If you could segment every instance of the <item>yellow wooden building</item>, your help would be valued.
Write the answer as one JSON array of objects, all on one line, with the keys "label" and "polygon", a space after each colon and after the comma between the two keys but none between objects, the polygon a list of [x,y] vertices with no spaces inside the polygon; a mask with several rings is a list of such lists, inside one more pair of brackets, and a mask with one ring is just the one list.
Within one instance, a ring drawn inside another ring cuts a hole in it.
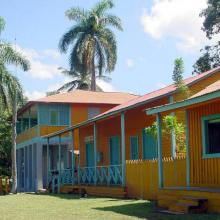
[{"label": "yellow wooden building", "polygon": [[[220,79],[205,88],[188,99],[181,101],[147,110],[148,115],[156,114],[157,118],[158,132],[157,130],[158,146],[158,181],[159,185],[158,194],[158,205],[171,211],[180,212],[199,212],[208,210],[210,212],[216,212],[220,213]],[[175,158],[172,163],[175,168],[176,172],[168,172],[172,170],[167,170],[167,165],[163,158],[163,150],[164,146],[162,140],[162,118],[166,115],[168,115],[173,112],[177,113],[181,111],[184,112],[186,124],[186,157],[182,163],[175,163]],[[169,187],[166,182],[168,178],[172,181],[174,173],[178,173],[178,178],[182,179],[178,182],[174,182]]]}]

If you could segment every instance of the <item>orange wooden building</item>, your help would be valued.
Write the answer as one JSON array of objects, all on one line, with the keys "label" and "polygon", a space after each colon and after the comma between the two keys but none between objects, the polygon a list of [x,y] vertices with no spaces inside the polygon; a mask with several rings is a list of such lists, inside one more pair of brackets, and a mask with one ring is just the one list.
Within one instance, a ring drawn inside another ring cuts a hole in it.
[{"label": "orange wooden building", "polygon": [[[60,131],[44,136],[48,140],[64,134],[79,129],[79,154],[80,156],[78,169],[75,174],[75,177],[71,185],[61,183],[61,191],[70,191],[75,187],[85,188],[89,194],[101,195],[122,196],[126,195],[133,198],[157,199],[158,193],[158,160],[157,162],[158,152],[157,143],[154,138],[145,133],[145,128],[153,123],[156,118],[154,115],[146,116],[145,109],[168,104],[183,99],[184,99],[173,84],[162,89],[147,94],[117,106],[95,117],[83,122]],[[180,156],[176,151],[175,144],[175,134],[170,137],[162,137],[163,147],[162,149],[166,172],[174,172],[172,178],[164,178],[164,186],[179,186],[186,185],[186,170],[182,168],[181,172],[176,172],[176,167],[185,167],[185,154]],[[216,68],[203,74],[191,77],[185,80],[186,85],[190,88],[192,96],[220,79],[220,68]],[[184,112],[181,110],[176,113],[179,120],[185,123]]]},{"label": "orange wooden building", "polygon": [[[59,165],[64,170],[71,167],[73,159],[78,157],[79,139],[77,128],[72,135],[72,133],[66,134],[61,141],[62,148],[59,151],[59,142],[58,138],[50,139],[50,144],[47,149],[47,141],[41,137],[54,132],[55,132],[89,119],[118,105],[127,101],[138,97],[138,96],[126,93],[116,92],[94,92],[88,91],[76,90],[72,92],[57,94],[33,101],[28,102],[27,104],[18,111],[17,134],[17,159],[18,181],[18,191],[36,191],[43,188],[46,188],[48,180],[48,169],[53,170],[57,170]],[[72,150],[73,140],[74,138],[75,155]],[[58,166],[58,158],[60,154],[60,162]],[[50,155],[50,159],[46,158]]]}]

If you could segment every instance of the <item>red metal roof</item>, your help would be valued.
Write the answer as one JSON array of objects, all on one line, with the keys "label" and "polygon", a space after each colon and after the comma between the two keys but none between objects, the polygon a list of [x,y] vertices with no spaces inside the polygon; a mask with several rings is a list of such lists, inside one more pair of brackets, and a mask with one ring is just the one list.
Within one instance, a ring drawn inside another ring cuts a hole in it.
[{"label": "red metal roof", "polygon": [[[104,115],[114,114],[114,112],[116,113],[121,112],[126,109],[129,108],[133,108],[134,106],[138,106],[142,104],[147,103],[155,99],[162,98],[160,97],[166,96],[175,92],[176,90],[176,86],[173,84],[163,88],[146,94],[137,98],[121,104],[95,117],[94,119],[101,117],[103,118]],[[187,78],[184,81],[187,86],[194,84],[199,81],[213,74],[219,72],[220,74],[220,67],[216,67],[216,68],[198,75],[197,75]]]}]

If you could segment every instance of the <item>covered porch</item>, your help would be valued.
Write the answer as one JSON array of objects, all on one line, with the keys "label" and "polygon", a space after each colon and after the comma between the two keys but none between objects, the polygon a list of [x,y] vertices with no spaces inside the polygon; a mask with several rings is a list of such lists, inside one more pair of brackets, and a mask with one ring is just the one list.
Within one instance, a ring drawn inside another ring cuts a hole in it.
[{"label": "covered porch", "polygon": [[[125,150],[124,119],[124,115],[122,112],[121,115],[117,116],[119,120],[118,128],[119,134],[108,137],[108,143],[104,145],[98,142],[98,135],[102,136],[103,128],[98,122],[93,122],[83,127],[83,123],[77,126],[73,126],[67,129],[46,136],[47,142],[46,151],[48,167],[47,182],[47,189],[54,193],[67,192],[71,192],[77,189],[85,188],[93,195],[95,190],[97,194],[101,194],[102,191],[106,193],[112,188],[112,194],[123,194],[125,185]],[[62,145],[62,139],[64,135],[71,134],[73,139],[73,133],[78,129],[79,137],[79,147],[75,150],[75,140],[72,139],[72,144],[64,150],[65,146]],[[51,140],[54,138],[58,138],[58,146],[51,146]],[[65,157],[63,156],[63,152],[68,152]]]}]

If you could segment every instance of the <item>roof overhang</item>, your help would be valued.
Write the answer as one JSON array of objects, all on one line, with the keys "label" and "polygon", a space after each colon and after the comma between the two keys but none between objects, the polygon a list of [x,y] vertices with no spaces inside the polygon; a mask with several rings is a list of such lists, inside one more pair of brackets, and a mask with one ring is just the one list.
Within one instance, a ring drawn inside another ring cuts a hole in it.
[{"label": "roof overhang", "polygon": [[182,108],[186,108],[190,106],[202,103],[208,101],[213,100],[219,98],[220,98],[220,90],[218,90],[216,91],[196,97],[188,99],[178,102],[161,106],[149,109],[146,109],[146,114],[149,115],[165,112],[173,110]]}]

